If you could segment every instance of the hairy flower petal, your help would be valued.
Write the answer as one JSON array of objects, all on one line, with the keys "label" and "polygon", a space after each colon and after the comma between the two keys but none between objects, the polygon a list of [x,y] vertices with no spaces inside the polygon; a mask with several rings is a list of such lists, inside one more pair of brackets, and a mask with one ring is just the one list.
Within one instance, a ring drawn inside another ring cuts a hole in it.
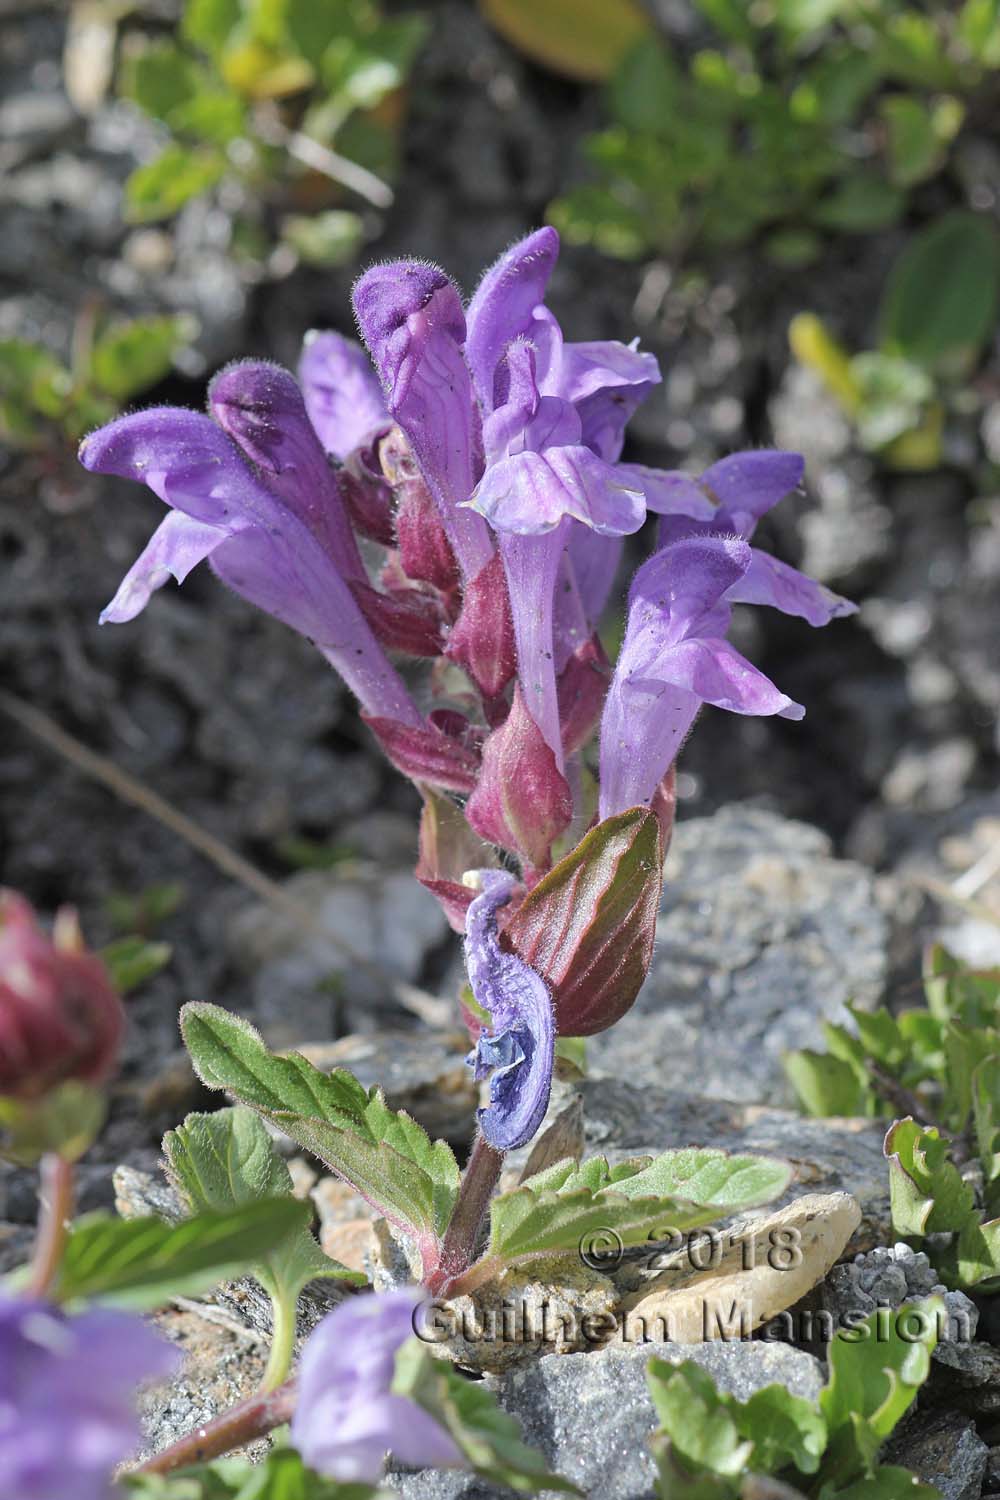
[{"label": "hairy flower petal", "polygon": [[536,308],[541,304],[559,253],[559,236],[553,228],[545,227],[530,234],[506,251],[484,274],[469,306],[466,354],[478,397],[484,412],[490,413],[499,402],[495,386],[498,368],[507,346],[514,340],[530,334]]}]

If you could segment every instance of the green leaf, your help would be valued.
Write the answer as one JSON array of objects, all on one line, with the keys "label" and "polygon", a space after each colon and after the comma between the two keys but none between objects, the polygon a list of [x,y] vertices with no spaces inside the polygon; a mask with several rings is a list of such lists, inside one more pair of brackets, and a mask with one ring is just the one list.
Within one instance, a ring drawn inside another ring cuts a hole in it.
[{"label": "green leaf", "polygon": [[941,1500],[941,1492],[935,1487],[922,1484],[910,1470],[892,1466],[879,1466],[869,1476],[843,1489],[823,1491],[824,1500]]},{"label": "green leaf", "polygon": [[96,340],[90,355],[90,375],[98,386],[117,401],[123,402],[158,382],[171,371],[174,353],[195,335],[198,327],[190,317],[179,315],[150,317],[116,324],[103,331]]},{"label": "green leaf", "polygon": [[885,347],[925,366],[956,371],[972,364],[995,325],[1000,277],[1000,252],[996,231],[985,216],[955,210],[915,237],[892,267],[880,308],[880,336]]},{"label": "green leaf", "polygon": [[69,1079],[36,1100],[22,1100],[0,1096],[0,1156],[23,1166],[34,1166],[45,1153],[55,1152],[74,1162],[90,1148],[104,1124],[107,1107],[103,1091],[89,1084]]},{"label": "green leaf", "polygon": [[965,0],[959,16],[957,33],[977,61],[990,68],[1000,67],[1000,0]]},{"label": "green leaf", "polygon": [[45,440],[45,424],[38,419],[59,420],[63,418],[72,394],[72,375],[45,346],[18,339],[0,340],[0,438],[18,447],[33,447]]},{"label": "green leaf", "polygon": [[763,1475],[777,1472],[791,1462],[803,1474],[815,1473],[826,1444],[826,1423],[814,1404],[778,1385],[766,1386],[744,1401],[719,1390],[709,1375],[694,1362],[675,1366],[654,1357],[647,1368],[647,1383],[661,1424],[658,1436],[669,1440],[671,1451],[690,1469],[724,1478],[740,1478],[748,1468]]},{"label": "green leaf", "polygon": [[281,226],[283,238],[294,248],[302,261],[309,265],[321,267],[335,267],[350,261],[357,253],[364,239],[363,219],[353,213],[336,209],[313,215],[291,215],[284,218]]},{"label": "green leaf", "polygon": [[[718,1206],[692,1204],[676,1197],[651,1194],[631,1197],[618,1183],[604,1188],[571,1185],[579,1180],[577,1172],[572,1171],[566,1187],[536,1187],[537,1180],[494,1198],[490,1206],[490,1237],[486,1260],[499,1266],[579,1252],[596,1234],[601,1245],[609,1241],[616,1249],[670,1237],[675,1232],[706,1225],[721,1215]],[[557,1174],[563,1164],[549,1170]]]},{"label": "green leaf", "polygon": [[535,0],[479,0],[486,17],[505,39],[534,61],[572,78],[595,81],[609,77],[626,54],[649,30],[649,22],[636,0],[549,0],[542,6]]},{"label": "green leaf", "polygon": [[272,1449],[261,1462],[253,1462],[244,1458],[226,1458],[207,1465],[181,1469],[170,1475],[124,1474],[117,1483],[130,1495],[146,1500],[394,1500],[394,1492],[361,1483],[346,1483],[326,1479],[306,1467],[295,1449],[284,1446]]},{"label": "green leaf", "polygon": [[459,1170],[451,1149],[442,1141],[433,1142],[406,1113],[389,1110],[380,1089],[367,1090],[349,1073],[339,1068],[323,1074],[297,1052],[282,1057],[270,1053],[255,1029],[215,1005],[189,1003],[181,1012],[182,1032],[196,1071],[207,1087],[226,1090],[321,1159],[393,1223],[426,1243],[445,1231],[459,1186]]},{"label": "green leaf", "polygon": [[850,1064],[834,1056],[809,1050],[785,1054],[783,1061],[784,1070],[797,1095],[802,1108],[813,1117],[850,1116],[871,1116],[875,1113],[876,1101],[873,1093],[858,1078],[855,1068]]},{"label": "green leaf", "polygon": [[811,216],[814,223],[828,229],[850,233],[865,233],[887,228],[897,221],[905,204],[905,195],[901,189],[890,185],[879,174],[858,170],[845,177],[816,207]]},{"label": "green leaf", "polygon": [[972,1104],[977,1148],[988,1196],[992,1185],[1000,1180],[1000,1084],[1000,1056],[992,1055],[983,1060],[974,1071],[972,1079],[973,1100]]},{"label": "green leaf", "polygon": [[[163,1146],[171,1179],[193,1213],[228,1212],[256,1201],[292,1195],[292,1179],[262,1121],[248,1108],[239,1106],[207,1114],[190,1114],[181,1126],[165,1135]],[[292,1308],[304,1285],[316,1278],[344,1279],[363,1286],[367,1279],[324,1254],[304,1223],[297,1223],[249,1269],[276,1301]]]},{"label": "green leaf", "polygon": [[690,1468],[727,1478],[738,1478],[745,1471],[753,1449],[753,1443],[741,1436],[731,1405],[718,1391],[711,1377],[694,1362],[675,1366],[654,1357],[647,1366],[647,1381],[662,1433],[669,1438],[672,1451]]},{"label": "green leaf", "polygon": [[212,56],[218,56],[242,20],[243,7],[240,0],[185,0],[181,31],[183,37]]},{"label": "green leaf", "polygon": [[543,1456],[522,1441],[519,1423],[501,1409],[492,1393],[481,1383],[466,1378],[447,1361],[436,1360],[417,1338],[405,1342],[397,1356],[393,1391],[414,1401],[448,1432],[473,1469],[485,1478],[520,1493],[536,1493],[546,1489],[579,1495],[576,1485],[549,1471]]},{"label": "green leaf", "polygon": [[122,66],[120,92],[153,118],[169,122],[173,110],[197,94],[203,71],[195,61],[171,42],[166,41],[143,46],[126,54]]},{"label": "green leaf", "polygon": [[903,1236],[922,1237],[930,1233],[960,1230],[974,1211],[974,1192],[951,1161],[948,1144],[933,1127],[920,1127],[914,1120],[908,1118],[896,1122],[887,1134],[884,1149],[890,1168],[890,1193],[894,1231]]},{"label": "green leaf", "polygon": [[139,987],[163,969],[170,961],[172,954],[171,945],[161,942],[152,942],[138,935],[118,938],[99,950],[99,956],[108,970],[114,988],[123,995]]},{"label": "green leaf", "polygon": [[668,1151],[654,1158],[642,1155],[610,1168],[605,1157],[591,1158],[579,1164],[566,1160],[530,1178],[525,1185],[534,1191],[551,1190],[570,1193],[585,1187],[594,1193],[612,1186],[616,1193],[626,1197],[657,1196],[682,1198],[686,1204],[713,1208],[721,1215],[769,1202],[786,1191],[791,1175],[790,1164],[773,1158],[737,1154],[706,1148],[687,1148]]},{"label": "green leaf", "polygon": [[138,1311],[157,1308],[176,1295],[197,1295],[224,1280],[244,1275],[254,1263],[306,1221],[310,1207],[289,1197],[252,1202],[228,1213],[202,1214],[172,1226],[152,1216],[124,1221],[102,1214],[87,1215],[73,1226],[53,1290],[56,1300],[67,1301],[84,1298]]},{"label": "green leaf", "polygon": [[186,888],[181,882],[162,882],[149,885],[136,893],[114,892],[106,899],[105,908],[109,919],[122,937],[137,934],[148,937],[164,922],[181,908],[186,898]]},{"label": "green leaf", "polygon": [[876,452],[918,426],[924,409],[934,394],[934,386],[926,370],[904,357],[884,352],[872,351],[857,355],[851,362],[852,374],[861,393],[861,400],[856,419],[860,441],[865,448]]},{"label": "green leaf", "polygon": [[904,187],[912,185],[933,174],[943,161],[943,143],[935,127],[933,115],[924,101],[904,94],[894,94],[882,99],[880,109],[887,127],[890,174],[892,181]]},{"label": "green leaf", "polygon": [[147,222],[172,216],[190,199],[213,188],[226,172],[226,158],[219,152],[210,148],[190,150],[175,143],[166,147],[156,158],[132,172],[125,185],[126,218],[131,222]]},{"label": "green leaf", "polygon": [[606,1029],[630,1009],[646,976],[650,964],[662,883],[662,856],[658,819],[647,809],[635,808],[601,822],[529,892],[503,933],[502,943],[542,974],[551,990],[558,1032],[582,1037]]},{"label": "green leaf", "polygon": [[839,1331],[828,1347],[829,1378],[819,1397],[820,1410],[826,1420],[830,1437],[823,1470],[841,1482],[872,1473],[879,1448],[908,1410],[930,1371],[930,1356],[936,1344],[938,1323],[945,1311],[941,1298],[932,1298],[920,1303],[906,1304],[888,1318],[879,1311],[853,1329]]}]

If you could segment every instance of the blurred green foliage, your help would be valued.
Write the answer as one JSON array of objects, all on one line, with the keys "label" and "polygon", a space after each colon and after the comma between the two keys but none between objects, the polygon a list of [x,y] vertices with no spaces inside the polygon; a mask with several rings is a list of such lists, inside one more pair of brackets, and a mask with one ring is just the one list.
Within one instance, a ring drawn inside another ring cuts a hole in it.
[{"label": "blurred green foliage", "polygon": [[1000,67],[1000,0],[964,0],[952,6],[878,0],[692,0],[711,34],[711,43],[685,57],[662,41],[644,40],[630,52],[607,87],[608,126],[585,140],[586,178],[551,204],[550,219],[571,242],[592,244],[607,254],[632,259],[654,252],[672,257],[762,238],[769,255],[783,264],[806,264],[817,256],[827,232],[860,233],[881,230],[900,220],[910,189],[940,172],[976,92]]},{"label": "blurred green foliage", "polygon": [[109,323],[94,336],[77,338],[70,366],[63,363],[47,347],[22,339],[0,340],[0,439],[18,449],[43,448],[50,442],[54,428],[61,442],[77,440],[92,428],[113,418],[123,404],[169,374],[175,354],[195,337],[197,325],[190,316],[156,316]]},{"label": "blurred green foliage", "polygon": [[[280,232],[299,258],[325,267],[353,257],[365,235],[362,217],[338,205],[346,190],[382,208],[392,196],[385,179],[395,175],[401,90],[415,56],[427,35],[427,23],[418,14],[386,19],[370,0],[186,0],[177,35],[156,39],[142,37],[126,48],[119,79],[119,92],[166,128],[171,138],[156,157],[133,172],[126,185],[126,213],[134,223],[169,219],[189,200],[234,177],[244,186],[245,213],[259,221],[267,209],[278,210]],[[251,243],[255,237],[236,237],[236,243]]]},{"label": "blurred green foliage", "polygon": [[1000,238],[991,222],[981,215],[955,210],[913,237],[889,271],[877,315],[878,348],[850,356],[818,318],[808,313],[797,316],[790,325],[790,346],[799,360],[817,372],[855,426],[860,446],[879,454],[896,468],[927,469],[941,462],[945,416],[950,404],[962,394],[995,329],[1000,291]]}]

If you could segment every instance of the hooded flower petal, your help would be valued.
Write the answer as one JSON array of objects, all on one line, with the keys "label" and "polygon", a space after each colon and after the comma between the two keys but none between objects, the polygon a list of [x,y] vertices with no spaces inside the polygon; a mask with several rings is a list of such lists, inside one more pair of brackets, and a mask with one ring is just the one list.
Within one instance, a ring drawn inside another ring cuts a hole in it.
[{"label": "hooded flower petal", "polygon": [[370,268],[355,285],[354,304],[361,331],[383,383],[389,411],[403,429],[436,502],[465,577],[475,576],[488,561],[493,549],[487,530],[479,518],[456,508],[467,501],[474,487],[480,432],[470,376],[464,359],[465,319],[457,289],[441,270],[421,262],[399,262]]},{"label": "hooded flower petal", "polygon": [[412,1334],[421,1293],[414,1287],[380,1294],[353,1298],[330,1313],[314,1328],[303,1349],[299,1367],[299,1396],[291,1427],[291,1440],[308,1466],[330,1479],[375,1484],[380,1479],[389,1450],[402,1462],[417,1467],[467,1466],[451,1436],[426,1411],[408,1398],[392,1393],[396,1354]]},{"label": "hooded flower petal", "polygon": [[517,884],[513,876],[499,870],[478,871],[481,893],[470,905],[466,917],[465,959],[470,982],[477,1004],[490,1014],[490,1031],[483,1031],[470,1058],[478,1081],[492,1072],[489,1106],[477,1112],[483,1136],[496,1150],[505,1151],[527,1144],[539,1128],[548,1104],[554,1060],[555,1030],[551,999],[542,977],[519,957],[500,948],[496,911],[509,900]]},{"label": "hooded flower petal", "polygon": [[[196,529],[175,523],[167,533],[159,532],[104,615],[109,620],[132,618],[171,571],[188,569],[200,555],[210,555],[213,570],[234,591],[314,641],[349,684],[367,712],[419,726],[423,721],[402,681],[385,656],[337,566],[309,526],[255,475],[229,438],[208,417],[185,409],[158,408],[120,418],[88,437],[81,446],[80,460],[88,470],[141,480],[177,512],[197,523]],[[218,540],[206,528],[218,529]]]},{"label": "hooded flower petal", "polygon": [[722,638],[730,616],[724,601],[730,589],[743,577],[750,563],[750,547],[738,538],[708,537],[677,542],[658,553],[638,571],[630,592],[626,632],[602,717],[600,757],[600,817],[605,818],[633,806],[649,804],[677,754],[703,702],[739,713],[801,718],[805,710],[784,695]]},{"label": "hooded flower petal", "polygon": [[553,228],[545,227],[530,234],[506,251],[484,274],[468,309],[467,359],[483,411],[489,414],[497,403],[495,380],[504,352],[510,343],[531,333],[536,309],[543,301],[547,286],[559,254],[559,236]]},{"label": "hooded flower petal", "polygon": [[216,375],[209,387],[209,404],[213,416],[259,470],[271,491],[313,531],[346,579],[368,582],[335,473],[330,466],[306,410],[303,394],[293,376],[279,365],[261,361],[243,361],[230,365]]},{"label": "hooded flower petal", "polygon": [[583,442],[608,463],[616,463],[622,451],[626,426],[634,413],[661,379],[658,362],[653,354],[639,351],[636,346],[610,341],[561,344],[558,363],[542,384],[575,406],[581,420]]},{"label": "hooded flower petal", "polygon": [[739,518],[743,524],[731,528],[748,537],[759,519],[801,484],[805,462],[800,454],[775,450],[753,450],[732,454],[713,465],[702,474],[700,482],[702,488],[730,517]]},{"label": "hooded flower petal", "polygon": [[305,336],[298,372],[308,415],[325,451],[342,460],[356,449],[366,445],[378,431],[389,423],[384,397],[366,351],[360,344],[335,332],[312,331]]}]

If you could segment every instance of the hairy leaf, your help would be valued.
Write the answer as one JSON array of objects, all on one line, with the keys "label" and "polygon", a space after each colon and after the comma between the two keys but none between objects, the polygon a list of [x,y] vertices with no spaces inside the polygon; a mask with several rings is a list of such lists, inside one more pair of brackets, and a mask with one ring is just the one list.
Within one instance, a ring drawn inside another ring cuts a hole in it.
[{"label": "hairy leaf", "polygon": [[323,1074],[297,1052],[282,1056],[271,1054],[254,1028],[219,1007],[207,1004],[188,1004],[181,1013],[182,1032],[196,1071],[207,1087],[226,1090],[322,1160],[392,1222],[425,1242],[445,1230],[458,1188],[460,1174],[453,1153],[444,1141],[432,1142],[422,1128],[405,1113],[389,1110],[380,1089],[366,1090],[349,1072],[339,1069]]}]

